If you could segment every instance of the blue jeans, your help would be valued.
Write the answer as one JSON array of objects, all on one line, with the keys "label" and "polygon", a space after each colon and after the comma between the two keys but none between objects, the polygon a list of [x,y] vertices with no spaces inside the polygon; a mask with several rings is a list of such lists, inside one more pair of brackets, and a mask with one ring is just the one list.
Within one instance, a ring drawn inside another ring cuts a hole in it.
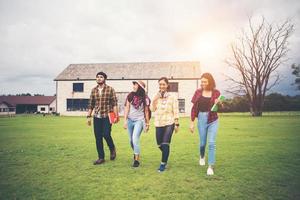
[{"label": "blue jeans", "polygon": [[174,131],[175,125],[176,124],[171,124],[173,125],[169,125],[161,127],[156,127],[156,136],[157,146],[158,144],[160,151],[161,149],[162,155],[161,162],[166,163],[167,163],[169,157],[170,151],[170,145],[172,136]]},{"label": "blue jeans", "polygon": [[198,128],[200,143],[200,156],[203,158],[205,154],[205,149],[207,142],[207,137],[208,139],[208,165],[213,165],[215,164],[216,144],[216,139],[218,127],[218,120],[215,121],[208,124],[208,112],[199,112],[198,117]]},{"label": "blue jeans", "polygon": [[128,130],[128,134],[130,142],[130,144],[134,152],[134,154],[140,154],[140,136],[143,130],[144,124],[144,120],[132,121],[134,120],[128,119],[127,122]]}]

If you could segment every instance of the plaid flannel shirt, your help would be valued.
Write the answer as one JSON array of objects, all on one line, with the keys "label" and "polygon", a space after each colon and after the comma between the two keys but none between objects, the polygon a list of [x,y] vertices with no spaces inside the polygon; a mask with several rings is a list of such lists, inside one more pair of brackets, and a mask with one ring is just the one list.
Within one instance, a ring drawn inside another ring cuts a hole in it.
[{"label": "plaid flannel shirt", "polygon": [[[197,89],[193,97],[191,102],[193,103],[192,109],[191,112],[191,120],[194,121],[197,116],[198,118],[199,110],[199,100],[202,95],[202,91],[201,89]],[[212,96],[209,103],[210,109],[214,104],[215,100],[220,96],[220,92],[217,90],[213,90],[212,92]],[[218,119],[218,115],[217,112],[209,111],[208,116],[208,123],[214,122],[214,121]]]},{"label": "plaid flannel shirt", "polygon": [[117,99],[115,91],[113,88],[105,84],[102,90],[101,94],[100,94],[98,85],[92,89],[89,101],[88,108],[90,109],[94,109],[94,114],[95,116],[106,117],[108,116],[108,113],[113,111],[113,107],[116,106],[117,106]]},{"label": "plaid flannel shirt", "polygon": [[[179,119],[178,98],[174,95],[169,94],[167,98],[163,100],[164,99],[160,98],[158,100],[156,109],[154,109],[153,104],[153,102],[151,103],[150,108],[151,111],[154,112],[155,119],[154,123],[156,128],[157,127],[161,127],[174,124],[175,123],[175,119]],[[165,103],[162,102],[166,101],[165,102]]]}]

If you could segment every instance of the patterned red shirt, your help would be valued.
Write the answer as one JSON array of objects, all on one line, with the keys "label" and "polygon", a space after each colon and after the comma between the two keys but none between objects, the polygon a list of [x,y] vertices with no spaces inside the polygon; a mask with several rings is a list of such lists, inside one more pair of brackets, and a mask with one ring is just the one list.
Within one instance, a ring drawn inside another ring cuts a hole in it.
[{"label": "patterned red shirt", "polygon": [[[191,120],[194,121],[197,116],[198,118],[199,111],[199,107],[198,105],[200,97],[202,97],[202,91],[201,89],[197,89],[191,101],[193,104],[193,106],[191,112]],[[220,92],[216,89],[212,91],[212,94],[209,105],[210,107],[211,108],[214,104],[215,100],[220,96]],[[218,119],[218,115],[217,112],[209,111],[208,116],[208,123],[214,122],[214,121]]]}]

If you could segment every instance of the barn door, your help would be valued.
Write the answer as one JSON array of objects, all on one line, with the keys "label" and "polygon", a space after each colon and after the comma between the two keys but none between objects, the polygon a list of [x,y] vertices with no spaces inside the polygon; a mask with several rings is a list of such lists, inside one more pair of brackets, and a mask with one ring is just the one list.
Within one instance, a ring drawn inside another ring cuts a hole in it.
[{"label": "barn door", "polygon": [[128,93],[129,92],[116,92],[116,94],[118,101],[119,114],[120,116],[124,116],[124,107],[125,103]]}]

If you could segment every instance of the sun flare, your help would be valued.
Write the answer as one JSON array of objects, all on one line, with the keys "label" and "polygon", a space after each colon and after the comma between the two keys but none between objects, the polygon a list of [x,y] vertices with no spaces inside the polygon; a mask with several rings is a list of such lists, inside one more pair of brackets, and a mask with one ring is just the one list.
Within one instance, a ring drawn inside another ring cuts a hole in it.
[{"label": "sun flare", "polygon": [[205,60],[215,58],[213,57],[219,56],[222,46],[220,36],[217,35],[217,34],[209,32],[210,33],[205,33],[199,36],[200,37],[196,39],[195,44],[195,48],[194,50],[196,55],[198,55],[201,60]]}]

